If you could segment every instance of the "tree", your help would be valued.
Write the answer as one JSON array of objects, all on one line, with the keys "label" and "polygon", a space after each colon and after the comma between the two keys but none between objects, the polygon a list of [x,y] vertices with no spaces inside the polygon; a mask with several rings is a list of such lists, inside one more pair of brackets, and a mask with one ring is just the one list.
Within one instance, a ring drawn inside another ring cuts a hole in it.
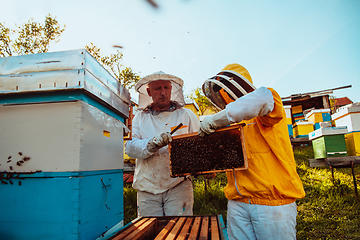
[{"label": "tree", "polygon": [[[26,23],[20,26],[15,30],[5,27],[5,25],[0,22],[0,57],[4,57],[48,52],[49,47],[52,42],[56,43],[60,41],[60,36],[64,31],[66,26],[64,24],[64,28],[61,28],[56,18],[48,14],[45,19],[45,23],[42,24],[35,22],[31,19]],[[115,53],[108,56],[102,56],[99,48],[91,43],[91,46],[85,46],[86,50],[91,54],[127,89],[132,89],[140,79],[140,76],[134,73],[131,68],[122,66],[121,62],[124,55],[119,50]],[[13,40],[13,35],[17,36],[15,40]]]},{"label": "tree", "polygon": [[331,112],[331,113],[335,113],[336,109],[335,102],[336,104],[336,99],[335,101],[336,97],[333,95],[329,95],[329,101]]},{"label": "tree", "polygon": [[[6,27],[4,24],[0,23],[0,57],[5,57],[17,55],[21,55],[37,53],[43,53],[49,50],[50,43],[54,42],[55,43],[59,41],[60,36],[65,29],[65,25],[62,29],[55,17],[53,18],[49,13],[45,19],[45,24],[34,22],[32,18],[26,23],[21,25],[17,27],[17,31]],[[17,36],[16,40],[12,40],[13,35]]]},{"label": "tree", "polygon": [[186,97],[188,97],[192,99],[198,104],[199,108],[199,115],[204,115],[207,111],[216,113],[216,112],[220,111],[206,98],[206,96],[202,93],[201,88],[197,87],[199,88],[194,89],[191,94]]},{"label": "tree", "polygon": [[117,52],[108,56],[103,56],[100,52],[100,48],[99,48],[92,43],[91,42],[89,47],[88,44],[85,48],[93,57],[103,65],[105,69],[106,69],[128,90],[134,87],[136,83],[140,80],[140,76],[132,71],[132,69],[128,67],[123,66],[121,62],[123,58],[123,54],[121,51],[117,50]]}]

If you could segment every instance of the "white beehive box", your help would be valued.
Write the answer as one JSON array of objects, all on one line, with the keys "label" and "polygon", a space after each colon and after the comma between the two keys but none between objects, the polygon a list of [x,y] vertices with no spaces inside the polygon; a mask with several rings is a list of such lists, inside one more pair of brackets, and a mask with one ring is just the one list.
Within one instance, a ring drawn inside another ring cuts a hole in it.
[{"label": "white beehive box", "polygon": [[292,120],[291,107],[290,105],[284,105],[284,108],[286,116],[287,124],[292,124]]},{"label": "white beehive box", "polygon": [[[16,105],[4,106],[0,107],[0,120],[2,128],[0,128],[0,158],[5,160],[1,162],[0,171],[15,172],[31,172],[40,171],[44,172],[85,171],[113,169],[123,169],[123,124],[118,120],[108,115],[96,108],[82,101]],[[16,163],[25,157],[31,158],[19,166]]]},{"label": "white beehive box", "polygon": [[344,126],[348,127],[348,132],[360,131],[360,103],[356,103],[354,104],[350,104],[343,107],[339,108],[337,112],[332,115],[331,117],[337,127]]},{"label": "white beehive box", "polygon": [[[130,93],[108,72],[89,53],[83,49],[58,52],[52,52],[3,58],[0,58],[0,104],[36,103],[41,102],[67,101],[77,99],[84,100],[80,93],[105,106],[104,110],[108,109],[125,118],[129,118]],[[22,97],[26,94],[26,98]]]},{"label": "white beehive box", "polygon": [[309,133],[309,140],[312,140],[318,138],[322,136],[339,135],[343,135],[348,133],[348,131],[347,127],[327,127],[325,128],[320,128],[316,130]]}]

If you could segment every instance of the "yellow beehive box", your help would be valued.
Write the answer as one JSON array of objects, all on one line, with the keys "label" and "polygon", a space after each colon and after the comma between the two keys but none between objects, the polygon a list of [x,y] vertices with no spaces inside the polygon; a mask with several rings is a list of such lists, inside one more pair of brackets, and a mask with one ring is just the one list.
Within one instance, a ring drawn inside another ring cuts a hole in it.
[{"label": "yellow beehive box", "polygon": [[313,123],[312,122],[300,121],[298,122],[296,122],[293,126],[293,133],[295,138],[299,138],[308,137],[308,134],[313,131],[314,131]]},{"label": "yellow beehive box", "polygon": [[360,156],[360,132],[352,132],[345,135],[345,139],[348,155],[349,156]]},{"label": "yellow beehive box", "polygon": [[307,115],[306,113],[305,119],[310,122],[317,123],[323,122],[327,122],[331,121],[330,110],[331,109],[314,109],[316,110],[311,110]]},{"label": "yellow beehive box", "polygon": [[292,113],[294,114],[298,113],[302,113],[303,112],[302,107],[302,105],[296,105],[298,106],[293,106],[292,109]]}]

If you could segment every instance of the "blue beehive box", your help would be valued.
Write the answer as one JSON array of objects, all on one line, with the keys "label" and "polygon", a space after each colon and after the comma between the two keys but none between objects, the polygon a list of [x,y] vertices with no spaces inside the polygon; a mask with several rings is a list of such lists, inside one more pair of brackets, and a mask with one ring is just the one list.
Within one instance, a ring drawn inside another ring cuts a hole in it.
[{"label": "blue beehive box", "polygon": [[0,58],[0,136],[0,176],[1,180],[0,197],[0,239],[94,239],[112,227],[121,224],[124,218],[123,197],[123,133],[126,128],[123,122],[129,117],[130,94],[85,50],[70,51],[29,55],[16,57]]},{"label": "blue beehive box", "polygon": [[288,129],[289,137],[294,137],[293,131],[293,127],[292,124],[289,124],[287,125]]}]

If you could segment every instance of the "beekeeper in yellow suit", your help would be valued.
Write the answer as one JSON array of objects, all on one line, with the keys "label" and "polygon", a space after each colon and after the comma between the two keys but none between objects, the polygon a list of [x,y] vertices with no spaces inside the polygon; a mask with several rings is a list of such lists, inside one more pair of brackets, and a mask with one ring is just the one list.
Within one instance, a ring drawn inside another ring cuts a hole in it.
[{"label": "beekeeper in yellow suit", "polygon": [[[139,102],[138,111],[133,120],[132,133],[132,140],[126,143],[125,151],[128,156],[136,159],[133,188],[137,190],[137,194],[138,216],[156,216],[193,215],[193,189],[190,177],[183,177],[171,178],[170,173],[170,163],[168,145],[172,140],[172,136],[186,133],[197,132],[199,127],[199,121],[195,114],[190,110],[183,107],[185,104],[182,87],[183,87],[183,80],[173,75],[161,71],[149,75],[143,78],[136,84],[135,89],[139,94]],[[181,123],[184,125],[172,135],[169,133]]]},{"label": "beekeeper in yellow suit", "polygon": [[245,122],[244,131],[245,143],[248,162],[248,170],[232,171],[227,172],[228,185],[223,189],[228,200],[227,227],[229,239],[287,239],[296,239],[296,223],[297,209],[296,200],[305,196],[303,186],[297,172],[291,144],[288,133],[285,113],[280,96],[274,89],[263,87],[255,89],[250,75],[244,67],[238,64],[229,64],[215,76],[205,81],[202,87],[205,95],[214,105],[223,110],[211,116],[205,118],[200,124],[199,135],[211,134],[217,129],[233,123]]}]

